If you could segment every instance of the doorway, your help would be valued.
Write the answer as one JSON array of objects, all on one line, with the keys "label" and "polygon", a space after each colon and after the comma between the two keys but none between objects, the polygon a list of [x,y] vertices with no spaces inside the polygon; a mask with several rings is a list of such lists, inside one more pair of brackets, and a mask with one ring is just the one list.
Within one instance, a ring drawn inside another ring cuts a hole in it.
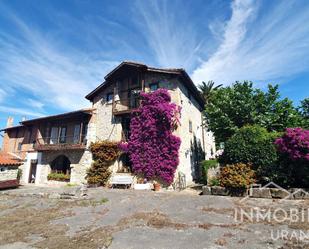
[{"label": "doorway", "polygon": [[130,116],[124,116],[121,118],[122,134],[122,141],[127,142],[129,140],[130,136]]},{"label": "doorway", "polygon": [[36,175],[37,167],[37,163],[35,163],[31,162],[30,167],[28,182],[29,183],[35,183]]},{"label": "doorway", "polygon": [[51,165],[51,172],[54,173],[61,173],[66,175],[70,175],[71,171],[70,163],[71,165],[71,163],[69,159],[64,155],[61,155],[59,156],[51,162],[50,167]]}]

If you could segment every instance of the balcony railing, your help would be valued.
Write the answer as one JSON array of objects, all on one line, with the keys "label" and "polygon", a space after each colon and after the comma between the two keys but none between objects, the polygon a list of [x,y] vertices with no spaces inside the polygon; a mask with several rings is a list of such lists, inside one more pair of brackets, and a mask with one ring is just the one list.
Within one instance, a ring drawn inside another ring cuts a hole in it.
[{"label": "balcony railing", "polygon": [[75,136],[69,136],[49,137],[45,137],[37,139],[33,149],[35,149],[39,151],[48,150],[58,150],[81,149],[85,149],[87,144],[86,135],[79,135]]},{"label": "balcony railing", "polygon": [[139,94],[134,94],[133,96],[129,97],[123,97],[120,95],[119,99],[115,99],[114,97],[113,104],[113,113],[116,114],[128,113],[137,108],[140,106],[140,98]]}]

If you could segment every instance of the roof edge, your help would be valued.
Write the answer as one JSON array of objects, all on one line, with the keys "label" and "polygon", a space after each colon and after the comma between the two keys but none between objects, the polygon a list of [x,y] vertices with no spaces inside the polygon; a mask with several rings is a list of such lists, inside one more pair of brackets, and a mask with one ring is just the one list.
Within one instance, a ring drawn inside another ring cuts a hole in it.
[{"label": "roof edge", "polygon": [[80,113],[90,114],[95,109],[93,108],[84,108],[86,109],[82,109],[74,111],[63,113],[52,115],[41,117],[33,119],[27,120],[20,122],[20,124],[25,125],[25,124],[34,122],[46,119],[55,118],[60,118],[62,116],[67,116]]},{"label": "roof edge", "polygon": [[20,122],[20,125],[17,125],[0,129],[0,133],[1,131],[5,131],[13,129],[25,127],[28,124],[30,124],[34,122],[43,120],[48,119],[57,118],[61,118],[61,116],[65,116],[80,113],[78,112],[88,114],[90,115],[95,109],[96,108],[84,108],[86,109],[82,109],[74,111],[63,113],[52,115],[41,117],[33,119],[31,119],[23,121]]},{"label": "roof edge", "polygon": [[147,65],[142,63],[130,61],[123,61],[116,67],[111,71],[104,77],[105,81],[103,82],[92,91],[84,97],[89,101],[93,100],[93,99],[97,92],[101,90],[102,88],[106,86],[108,82],[108,78],[116,71],[121,67],[125,65],[129,65],[134,66],[141,68],[143,68],[148,71],[151,72],[155,72],[171,74],[181,74],[182,70],[183,71],[185,70],[182,68],[159,68],[147,66]]}]

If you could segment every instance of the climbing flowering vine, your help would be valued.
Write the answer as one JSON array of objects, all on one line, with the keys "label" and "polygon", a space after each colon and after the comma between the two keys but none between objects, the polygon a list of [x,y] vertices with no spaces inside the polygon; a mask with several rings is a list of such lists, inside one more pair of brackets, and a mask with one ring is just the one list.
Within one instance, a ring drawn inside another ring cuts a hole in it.
[{"label": "climbing flowering vine", "polygon": [[307,130],[300,128],[287,128],[285,133],[282,137],[277,139],[274,143],[278,146],[277,147],[280,152],[288,155],[290,159],[295,160],[305,160],[309,161],[309,130]]},{"label": "climbing flowering vine", "polygon": [[175,172],[179,162],[179,150],[181,142],[180,138],[174,135],[173,132],[179,124],[180,112],[180,107],[173,103],[171,103],[171,97],[166,89],[159,89],[150,93],[141,93],[141,97],[142,99],[140,107],[132,113],[130,127],[131,134],[127,144],[120,144],[120,148],[128,153],[133,166],[133,170],[135,174],[141,174],[148,179],[158,179],[167,184],[171,184],[173,181]]}]

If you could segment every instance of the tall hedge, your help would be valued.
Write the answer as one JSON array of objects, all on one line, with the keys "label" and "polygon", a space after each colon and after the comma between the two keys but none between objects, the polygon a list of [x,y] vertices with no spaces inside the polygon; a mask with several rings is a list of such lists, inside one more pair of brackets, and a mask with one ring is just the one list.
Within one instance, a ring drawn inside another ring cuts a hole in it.
[{"label": "tall hedge", "polygon": [[302,187],[309,188],[309,131],[301,128],[288,128],[282,137],[278,138],[275,143],[279,152],[279,162],[276,168],[276,182],[284,186],[291,187]]},{"label": "tall hedge", "polygon": [[93,159],[94,160],[91,167],[88,169],[86,178],[88,183],[89,184],[106,185],[111,175],[111,172],[109,168],[114,162],[118,157],[120,154],[120,150],[117,142],[107,141],[100,141],[91,144],[90,149],[92,153]]},{"label": "tall hedge", "polygon": [[269,133],[266,129],[259,126],[246,126],[241,128],[226,142],[224,151],[220,158],[220,162],[224,164],[232,164],[239,163],[252,164],[253,169],[256,171],[258,177],[263,178],[267,177],[271,178],[274,167],[277,164],[278,156],[274,142],[275,138],[280,135],[277,133]]}]

